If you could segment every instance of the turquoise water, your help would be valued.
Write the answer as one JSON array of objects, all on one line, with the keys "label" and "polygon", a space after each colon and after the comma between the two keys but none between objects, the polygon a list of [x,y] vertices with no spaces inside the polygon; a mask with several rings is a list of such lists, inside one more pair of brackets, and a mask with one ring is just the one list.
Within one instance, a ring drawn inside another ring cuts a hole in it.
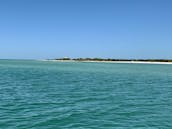
[{"label": "turquoise water", "polygon": [[133,64],[121,64],[99,63],[53,62],[14,60],[0,60],[0,129],[112,129],[117,128],[124,129],[122,128],[157,129],[172,129],[172,65]]}]

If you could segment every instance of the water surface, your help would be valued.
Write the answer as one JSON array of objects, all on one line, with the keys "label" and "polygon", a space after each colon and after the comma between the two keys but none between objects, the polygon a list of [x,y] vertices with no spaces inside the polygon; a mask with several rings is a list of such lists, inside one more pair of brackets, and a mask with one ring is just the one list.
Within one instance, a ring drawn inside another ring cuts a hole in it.
[{"label": "water surface", "polygon": [[140,64],[124,64],[102,63],[52,62],[38,61],[16,60],[0,60],[0,128],[5,129],[96,129],[131,128],[148,129],[146,128],[155,129],[159,128],[166,129],[172,129],[172,65]]}]

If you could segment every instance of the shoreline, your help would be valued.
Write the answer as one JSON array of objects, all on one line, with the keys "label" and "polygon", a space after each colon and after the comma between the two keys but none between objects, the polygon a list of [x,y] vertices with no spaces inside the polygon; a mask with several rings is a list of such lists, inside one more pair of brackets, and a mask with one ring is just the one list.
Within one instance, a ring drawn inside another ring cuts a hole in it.
[{"label": "shoreline", "polygon": [[86,61],[82,61],[70,60],[40,60],[38,61],[43,61],[58,62],[76,62],[91,63],[116,63],[131,64],[169,64],[170,65],[171,64],[172,66],[172,62],[158,62],[154,61],[156,62],[146,61],[88,61],[90,60]]}]

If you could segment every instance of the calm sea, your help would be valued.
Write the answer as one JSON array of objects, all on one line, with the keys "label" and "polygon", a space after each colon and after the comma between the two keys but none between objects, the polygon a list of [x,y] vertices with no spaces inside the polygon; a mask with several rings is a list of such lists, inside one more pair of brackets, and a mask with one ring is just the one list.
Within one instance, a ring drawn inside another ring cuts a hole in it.
[{"label": "calm sea", "polygon": [[21,60],[0,60],[0,129],[124,129],[138,129],[172,129],[172,65],[139,64],[123,64],[101,63],[63,62],[53,62]]}]

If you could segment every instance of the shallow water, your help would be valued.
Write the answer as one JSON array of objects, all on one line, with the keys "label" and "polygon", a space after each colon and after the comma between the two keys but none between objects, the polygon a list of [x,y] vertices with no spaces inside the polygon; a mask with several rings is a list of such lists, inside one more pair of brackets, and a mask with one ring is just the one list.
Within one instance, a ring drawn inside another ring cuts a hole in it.
[{"label": "shallow water", "polygon": [[172,65],[139,64],[123,64],[101,63],[54,62],[17,60],[0,60],[0,128],[5,129],[94,129],[133,128],[145,129],[149,128],[152,129],[161,128],[165,129],[167,128],[172,129]]}]

